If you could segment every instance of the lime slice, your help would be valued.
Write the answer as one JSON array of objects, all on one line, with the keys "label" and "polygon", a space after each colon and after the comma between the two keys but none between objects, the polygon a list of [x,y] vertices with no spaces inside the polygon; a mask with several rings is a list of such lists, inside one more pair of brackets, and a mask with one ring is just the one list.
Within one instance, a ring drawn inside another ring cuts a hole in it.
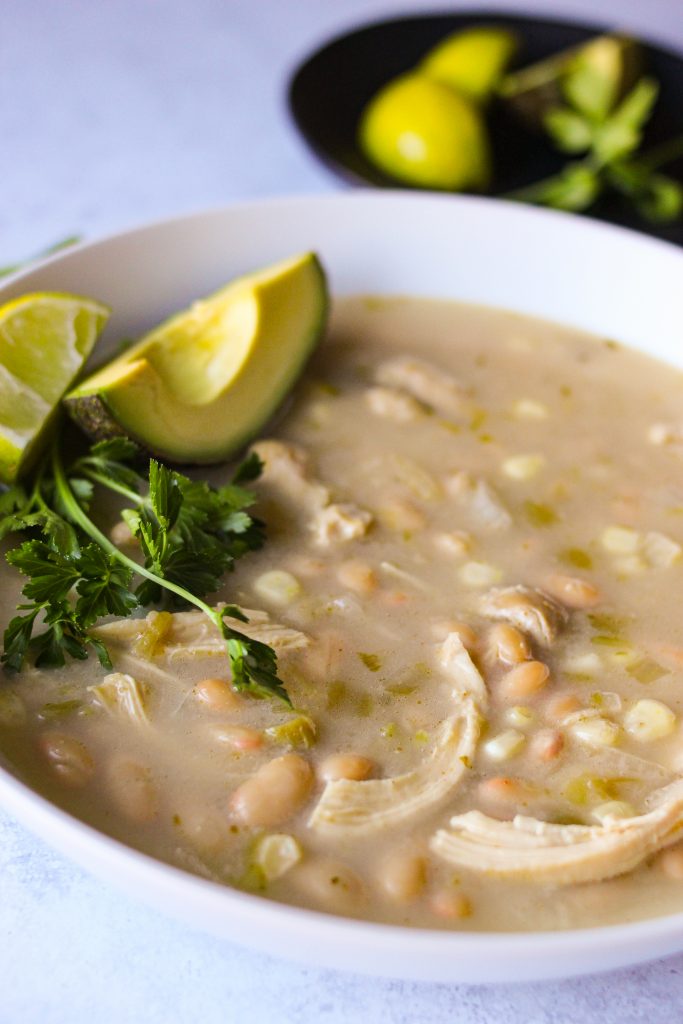
[{"label": "lime slice", "polygon": [[420,72],[456,90],[476,103],[482,104],[488,101],[496,89],[517,48],[517,38],[506,29],[489,26],[476,26],[449,35],[428,53],[420,66]]},{"label": "lime slice", "polygon": [[0,481],[12,483],[39,452],[45,429],[56,406],[85,363],[109,315],[108,307],[92,300],[68,294],[42,292],[25,295],[0,306]]},{"label": "lime slice", "polygon": [[487,186],[490,176],[490,157],[487,131],[481,113],[470,101],[442,83],[416,73],[409,73],[395,79],[380,90],[363,111],[359,127],[359,142],[364,152],[375,165],[398,180],[426,188],[460,191],[464,189],[482,190]]}]

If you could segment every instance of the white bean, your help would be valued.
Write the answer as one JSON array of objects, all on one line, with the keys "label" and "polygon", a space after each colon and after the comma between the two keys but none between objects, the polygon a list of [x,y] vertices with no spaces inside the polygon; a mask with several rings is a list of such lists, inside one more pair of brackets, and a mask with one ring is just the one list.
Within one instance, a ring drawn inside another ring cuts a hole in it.
[{"label": "white bean", "polygon": [[411,850],[402,849],[392,852],[381,864],[379,876],[380,885],[388,898],[395,903],[404,904],[411,903],[418,899],[424,889],[426,878],[426,862],[425,857]]},{"label": "white bean", "polygon": [[113,802],[120,812],[127,820],[140,825],[150,822],[157,816],[159,804],[159,795],[148,766],[133,758],[125,757],[117,757],[107,767],[107,779],[108,789]]},{"label": "white bean", "polygon": [[361,755],[347,753],[345,754],[334,754],[327,757],[322,763],[319,773],[324,781],[334,781],[342,779],[361,781],[369,777],[375,766],[372,760]]},{"label": "white bean", "polygon": [[363,899],[364,893],[362,884],[355,872],[342,862],[325,859],[315,859],[303,863],[292,870],[289,877],[305,899],[314,905],[333,912],[342,913],[349,912],[355,909]]},{"label": "white bean", "polygon": [[313,774],[309,763],[298,754],[290,753],[274,759],[264,765],[232,794],[230,805],[233,814],[244,824],[250,827],[271,827],[284,823],[297,812],[309,796],[313,781]]},{"label": "white bean", "polygon": [[43,734],[39,740],[39,746],[53,773],[59,780],[69,787],[78,788],[84,787],[93,775],[95,766],[93,759],[87,747],[79,740],[65,734],[51,731]]},{"label": "white bean", "polygon": [[198,703],[212,711],[218,711],[222,712],[236,710],[240,707],[242,701],[232,689],[228,681],[220,678],[207,678],[194,685],[192,693]]},{"label": "white bean", "polygon": [[434,892],[429,899],[429,907],[433,914],[441,918],[453,920],[463,919],[471,915],[472,909],[470,901],[462,892],[455,888],[444,888]]}]

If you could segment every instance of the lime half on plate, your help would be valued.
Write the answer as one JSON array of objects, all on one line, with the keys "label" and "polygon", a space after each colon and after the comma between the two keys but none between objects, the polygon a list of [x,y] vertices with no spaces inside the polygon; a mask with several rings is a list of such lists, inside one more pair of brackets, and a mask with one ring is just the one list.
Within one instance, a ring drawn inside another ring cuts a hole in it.
[{"label": "lime half on plate", "polygon": [[68,294],[42,292],[29,294],[13,300],[0,307],[0,480],[8,484],[15,480],[40,450],[40,440],[55,408],[84,365],[109,316],[109,309],[96,301]]}]

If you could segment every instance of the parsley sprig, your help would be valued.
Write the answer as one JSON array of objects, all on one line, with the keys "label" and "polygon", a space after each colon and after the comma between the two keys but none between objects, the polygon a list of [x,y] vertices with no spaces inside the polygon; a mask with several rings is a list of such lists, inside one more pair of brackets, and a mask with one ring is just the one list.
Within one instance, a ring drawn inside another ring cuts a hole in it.
[{"label": "parsley sprig", "polygon": [[676,220],[683,210],[683,185],[658,169],[683,154],[683,137],[671,140],[647,154],[640,153],[645,128],[657,100],[659,89],[657,82],[649,77],[642,77],[624,98],[616,102],[614,79],[601,75],[591,65],[580,65],[563,83],[563,103],[548,110],[544,118],[544,127],[559,151],[575,155],[585,154],[581,160],[570,161],[559,173],[511,193],[510,198],[572,211],[585,211],[605,192],[614,191],[626,198],[645,219],[659,224]]},{"label": "parsley sprig", "polygon": [[[257,697],[274,697],[291,704],[278,674],[274,650],[234,629],[225,619],[248,621],[235,605],[212,607],[202,599],[217,589],[222,577],[245,552],[262,547],[265,527],[246,511],[254,502],[254,494],[243,486],[259,476],[262,466],[255,454],[242,463],[229,484],[217,488],[191,479],[150,458],[146,476],[137,467],[141,454],[133,442],[120,438],[98,443],[66,469],[57,443],[37,473],[30,492],[17,485],[0,496],[0,538],[19,532],[29,537],[7,553],[7,561],[29,579],[22,591],[25,600],[5,631],[2,661],[9,669],[20,670],[31,648],[37,667],[63,666],[67,656],[83,661],[93,649],[104,667],[112,668],[106,646],[89,632],[92,625],[104,615],[126,616],[139,607],[162,604],[178,607],[193,605],[206,614],[224,638],[235,688]],[[142,564],[129,557],[98,528],[89,511],[97,487],[113,491],[129,502],[121,514],[141,546]]]}]

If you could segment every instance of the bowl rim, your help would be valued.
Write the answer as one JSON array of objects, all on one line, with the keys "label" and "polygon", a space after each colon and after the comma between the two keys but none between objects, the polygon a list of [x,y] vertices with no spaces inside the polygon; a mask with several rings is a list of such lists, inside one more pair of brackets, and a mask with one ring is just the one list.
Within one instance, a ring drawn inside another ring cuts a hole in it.
[{"label": "bowl rim", "polygon": [[338,202],[356,204],[390,204],[398,201],[429,204],[445,204],[483,210],[506,209],[508,217],[514,210],[520,217],[564,224],[565,229],[607,237],[611,235],[669,254],[683,256],[683,248],[674,242],[654,236],[635,228],[599,219],[586,214],[531,204],[501,196],[446,192],[437,190],[395,187],[379,189],[371,186],[354,188],[339,188],[313,193],[295,193],[238,200],[190,209],[173,215],[160,215],[149,220],[133,222],[115,230],[85,238],[42,257],[28,258],[15,270],[0,277],[0,304],[5,301],[5,292],[14,290],[14,286],[34,273],[67,261],[74,255],[128,239],[133,240],[160,230],[175,229],[196,221],[209,220],[234,213],[245,214],[288,206],[333,205]]},{"label": "bowl rim", "polygon": [[[432,955],[442,962],[447,953],[455,963],[459,955],[472,964],[485,953],[494,961],[500,957],[506,964],[504,971],[489,971],[491,981],[512,980],[523,964],[563,954],[596,955],[596,962],[590,966],[519,971],[521,980],[571,976],[648,960],[683,949],[683,911],[623,923],[554,931],[459,931],[401,926],[347,918],[278,902],[200,877],[148,855],[109,836],[57,806],[15,775],[0,759],[0,804],[32,832],[94,874],[127,891],[132,888],[126,877],[136,880],[135,896],[159,908],[159,895],[178,895],[183,912],[172,906],[165,911],[190,922],[193,915],[184,909],[197,903],[206,919],[208,907],[229,909],[252,930],[262,925],[271,928],[275,937],[287,936],[290,944],[276,951],[271,942],[258,943],[240,935],[237,941],[291,959],[335,967],[327,955],[318,955],[325,943],[349,943],[354,949],[349,961],[352,969],[377,976],[406,977],[371,962],[363,963],[358,952],[389,954],[409,951],[418,960],[428,962]],[[683,265],[683,250],[674,244],[623,227],[555,210],[531,207],[491,197],[457,196],[402,190],[359,189],[351,191],[252,199],[157,219],[82,242],[22,268],[0,281],[0,303],[34,274],[83,253],[100,251],[113,243],[220,217],[286,207],[290,209],[335,205],[356,206],[397,203],[465,205],[469,208],[514,208],[523,219],[533,218],[580,232],[589,243],[591,235],[611,236],[647,251],[665,252]],[[413,977],[446,980],[443,968],[434,973],[417,971]],[[305,943],[312,935],[322,948],[314,954]],[[598,956],[608,949],[611,955],[601,967]],[[297,952],[296,940],[304,941],[305,957]],[[237,936],[236,925],[229,934]]]}]

